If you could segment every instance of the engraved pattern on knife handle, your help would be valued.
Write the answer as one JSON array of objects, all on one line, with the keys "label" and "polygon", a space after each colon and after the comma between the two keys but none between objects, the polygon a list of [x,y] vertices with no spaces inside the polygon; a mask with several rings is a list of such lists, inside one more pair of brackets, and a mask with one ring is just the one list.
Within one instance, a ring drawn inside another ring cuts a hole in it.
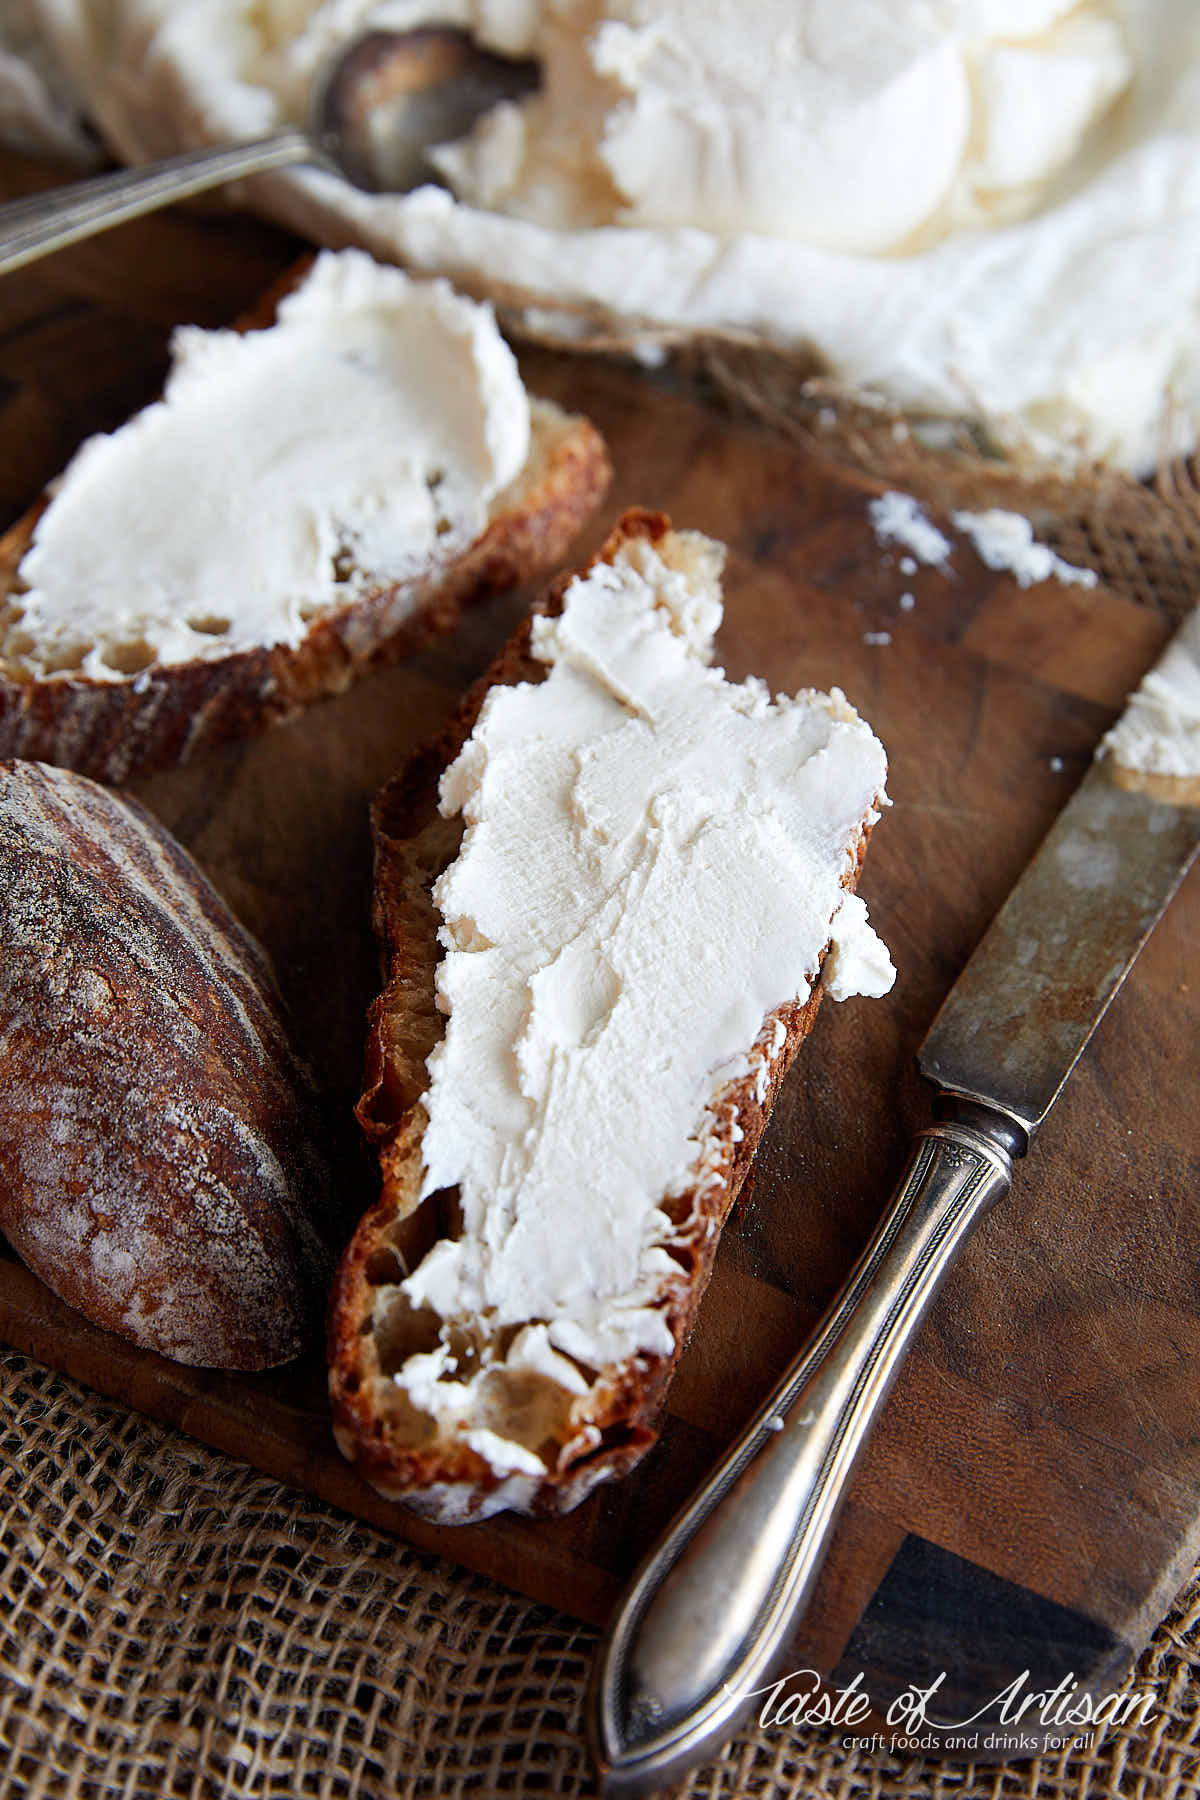
[{"label": "engraved pattern on knife handle", "polygon": [[969,1230],[1011,1184],[1013,1155],[1023,1153],[1026,1143],[1005,1118],[951,1102],[952,1116],[923,1131],[885,1216],[819,1328],[714,1472],[644,1560],[606,1634],[595,1665],[589,1723],[606,1793],[646,1792],[717,1752],[762,1688],[809,1598],[857,1459],[902,1359]]}]

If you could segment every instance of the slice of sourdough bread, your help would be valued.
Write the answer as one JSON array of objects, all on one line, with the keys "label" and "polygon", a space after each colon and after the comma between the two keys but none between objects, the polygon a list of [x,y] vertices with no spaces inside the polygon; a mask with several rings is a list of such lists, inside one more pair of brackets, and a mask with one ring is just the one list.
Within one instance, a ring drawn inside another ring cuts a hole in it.
[{"label": "slice of sourdough bread", "polygon": [[[655,1439],[654,1417],[709,1277],[719,1231],[737,1196],[790,1061],[812,1025],[822,993],[818,972],[883,803],[883,750],[839,694],[773,701],[757,682],[734,688],[704,662],[719,610],[719,547],[650,513],[628,513],[589,569],[560,581],[436,740],[385,787],[376,804],[376,919],[387,983],[371,1014],[360,1122],[381,1157],[382,1196],[359,1226],[335,1280],[329,1322],[330,1388],[337,1443],[373,1487],[445,1523],[467,1522],[503,1510],[565,1512],[600,1482],[628,1471]],[[816,833],[826,846],[816,899],[794,892],[786,857],[782,875],[725,857],[764,792],[760,767],[786,738],[781,806],[811,789],[785,827],[798,842]],[[713,895],[756,887],[774,890],[776,939],[787,947],[792,909],[808,918],[808,947],[739,994],[721,940],[744,929]],[[568,794],[557,845],[511,828],[505,775],[515,769],[520,803],[545,774]],[[679,751],[680,722],[660,696],[681,679],[727,708],[713,762],[703,741]],[[621,663],[610,618],[575,623],[576,594],[609,588],[635,603],[629,660]],[[574,654],[557,714],[504,714],[501,699],[549,692],[548,649]],[[508,896],[514,937],[546,938],[538,970],[523,965],[512,996],[501,924]],[[854,781],[830,799],[827,742],[837,732],[853,739]],[[461,1042],[474,1029],[493,1033],[483,1079],[463,1078]],[[682,883],[667,904],[658,878],[672,832],[684,855]],[[744,794],[723,759],[754,728]],[[494,1194],[481,1191],[477,1140],[502,1177]],[[600,718],[595,737],[572,744],[575,718]],[[692,1036],[709,1047],[679,1087]],[[843,991],[854,992],[853,953],[842,950]],[[589,882],[599,896],[594,940],[586,919]],[[614,1278],[609,1248],[623,1237],[629,1253]],[[725,1038],[704,1039],[707,1017],[724,1018]],[[569,921],[556,940],[547,921],[564,908]],[[640,1213],[627,1203],[648,1168]],[[627,848],[644,826],[648,855]],[[658,780],[675,756],[683,775]],[[499,1193],[515,1158],[522,1174]],[[587,785],[607,755],[605,782]],[[713,855],[686,861],[707,840]],[[539,1015],[550,1041],[534,1042]]]},{"label": "slice of sourdough bread", "polygon": [[[338,693],[371,668],[399,660],[454,627],[467,603],[519,584],[556,565],[607,489],[610,471],[604,442],[588,421],[522,392],[514,361],[486,310],[436,284],[410,282],[397,270],[382,271],[360,252],[345,252],[294,271],[239,328],[240,335],[268,330],[300,293],[335,266],[357,259],[345,284],[352,294],[376,277],[407,293],[431,315],[411,331],[415,351],[401,377],[413,387],[405,403],[415,421],[463,418],[464,396],[444,391],[437,359],[422,337],[438,308],[452,320],[446,334],[482,396],[499,413],[461,427],[492,446],[507,399],[529,414],[524,460],[482,498],[443,480],[437,452],[427,457],[424,538],[410,555],[401,531],[391,530],[389,567],[371,559],[388,493],[370,494],[348,541],[337,514],[290,526],[292,542],[316,541],[314,561],[332,573],[318,605],[293,592],[272,600],[261,632],[246,625],[263,611],[262,594],[241,568],[273,530],[270,493],[287,495],[287,483],[252,470],[226,511],[211,503],[209,525],[193,529],[199,545],[178,552],[167,584],[148,582],[140,519],[153,533],[191,495],[154,494],[152,456],[137,529],[116,534],[110,508],[99,504],[60,583],[53,629],[48,625],[31,558],[53,491],[0,538],[0,755],[43,760],[113,783],[180,762],[197,752],[285,721],[318,699]],[[323,405],[311,358],[313,326],[305,320],[308,336],[283,387],[308,398],[311,437],[325,436],[337,457],[362,424]],[[179,458],[185,486],[203,499],[207,470],[223,461],[220,419],[208,427],[210,453]],[[200,604],[191,572],[218,542],[231,574]],[[98,568],[112,564],[116,543],[117,601],[93,604]],[[188,329],[179,339],[208,357],[210,343],[251,341],[232,333],[202,334]],[[162,425],[162,403],[131,420],[131,426]],[[285,469],[297,448],[287,441],[272,446],[272,458]],[[114,438],[85,444],[67,476],[93,452],[108,450]],[[362,355],[351,341],[345,363]]]}]

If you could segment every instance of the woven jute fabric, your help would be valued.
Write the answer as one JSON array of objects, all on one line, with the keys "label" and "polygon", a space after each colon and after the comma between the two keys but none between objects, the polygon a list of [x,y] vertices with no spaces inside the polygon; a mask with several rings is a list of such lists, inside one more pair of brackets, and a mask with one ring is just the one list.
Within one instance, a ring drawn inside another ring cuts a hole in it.
[{"label": "woven jute fabric", "polygon": [[[16,1354],[0,1355],[0,1545],[0,1793],[8,1800],[155,1800],[225,1796],[381,1800],[386,1796],[582,1795],[594,1791],[583,1745],[583,1703],[594,1632],[410,1548],[119,1406]],[[989,1766],[851,1748],[840,1732],[754,1726],[734,1739],[719,1763],[672,1790],[698,1800],[820,1795],[895,1800],[1128,1796],[1132,1800],[1200,1794],[1200,1581],[1195,1579],[1164,1622],[1130,1682],[1155,1696],[1146,1724],[1108,1728],[1087,1750]]]}]

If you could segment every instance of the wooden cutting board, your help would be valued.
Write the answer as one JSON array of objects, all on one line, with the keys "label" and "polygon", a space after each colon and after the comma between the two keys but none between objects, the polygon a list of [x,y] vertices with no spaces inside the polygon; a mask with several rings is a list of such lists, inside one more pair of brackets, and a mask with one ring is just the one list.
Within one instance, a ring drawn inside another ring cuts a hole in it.
[{"label": "wooden cutting board", "polygon": [[[581,550],[596,542],[621,505],[650,504],[729,543],[727,618],[718,647],[732,677],[757,672],[776,689],[840,684],[886,743],[894,805],[875,833],[861,889],[901,971],[888,999],[826,1006],[786,1085],[673,1387],[660,1443],[633,1477],[561,1521],[438,1529],[375,1497],[343,1464],[330,1440],[319,1357],[260,1378],[179,1369],[85,1325],[10,1257],[0,1261],[0,1337],[100,1390],[433,1551],[598,1622],[640,1553],[788,1361],[865,1242],[930,1106],[913,1056],[945,991],[1087,763],[1097,739],[1168,634],[1157,615],[1111,592],[1050,584],[1024,592],[956,539],[951,571],[905,575],[867,523],[871,488],[629,370],[539,352],[523,358],[529,386],[590,414],[608,437],[617,473],[612,497]],[[1200,1216],[1194,1071],[1199,1011],[1189,960],[1200,918],[1200,881],[1190,878],[1147,948],[1003,1204],[976,1233],[900,1379],[860,1473],[795,1655],[843,1684],[860,1671],[876,1705],[945,1671],[942,1714],[960,1719],[1027,1669],[1033,1686],[1068,1676],[1110,1690],[1160,1618],[1200,1549]],[[488,604],[450,641],[266,738],[136,784],[136,791],[192,850],[274,957],[303,1040],[348,1114],[376,967],[368,926],[368,803],[375,788],[442,718],[524,609],[522,595]],[[0,524],[24,507],[85,431],[114,422],[158,385],[171,322],[233,318],[296,253],[293,240],[247,221],[170,215],[125,229],[0,283]],[[348,1128],[341,1170],[348,1211],[369,1201],[374,1174]],[[0,191],[24,191],[46,176],[0,157]]]}]

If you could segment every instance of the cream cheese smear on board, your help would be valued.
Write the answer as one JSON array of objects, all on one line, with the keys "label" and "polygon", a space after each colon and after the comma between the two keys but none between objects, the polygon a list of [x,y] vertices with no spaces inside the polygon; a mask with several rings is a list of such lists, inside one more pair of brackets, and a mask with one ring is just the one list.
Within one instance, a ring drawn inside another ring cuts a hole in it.
[{"label": "cream cheese smear on board", "polygon": [[[750,7],[722,0],[438,0],[437,17],[467,25],[498,51],[539,56],[546,75],[540,94],[499,108],[439,160],[452,190],[430,186],[404,197],[367,197],[318,172],[287,172],[259,190],[274,210],[318,238],[351,233],[376,252],[502,292],[536,296],[543,309],[598,308],[628,320],[693,329],[730,327],[812,352],[831,375],[910,409],[981,420],[1000,445],[1030,449],[1068,468],[1094,460],[1140,472],[1194,446],[1200,407],[1200,11],[1191,0],[772,0]],[[22,15],[108,140],[128,158],[257,132],[304,112],[314,71],[343,36],[370,25],[405,25],[430,16],[426,0],[23,0]]]}]

